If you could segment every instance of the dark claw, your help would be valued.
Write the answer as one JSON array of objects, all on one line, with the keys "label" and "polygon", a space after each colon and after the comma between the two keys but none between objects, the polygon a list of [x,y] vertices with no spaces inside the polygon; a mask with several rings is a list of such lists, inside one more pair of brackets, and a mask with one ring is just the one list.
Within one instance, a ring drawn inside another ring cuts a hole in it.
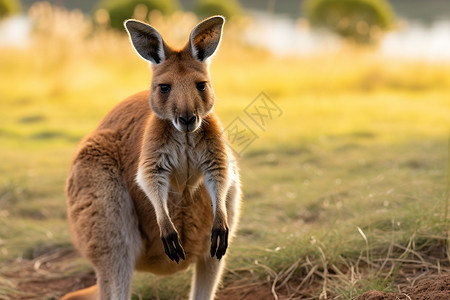
[{"label": "dark claw", "polygon": [[173,259],[171,255],[168,247],[167,242],[165,237],[161,237],[162,242],[164,247],[164,250],[167,256],[173,261]]},{"label": "dark claw", "polygon": [[185,256],[184,251],[181,245],[181,242],[179,238],[177,233],[173,233],[166,236],[162,236],[161,239],[163,243],[165,253],[172,261],[176,261],[178,263],[181,257],[184,261],[185,260]]},{"label": "dark claw", "polygon": [[[226,252],[228,245],[228,235],[229,231],[227,227],[225,229],[221,228],[215,229],[212,230],[211,241],[211,249],[210,253],[212,257],[216,256],[218,260],[220,260]],[[217,246],[220,237],[220,241],[218,247]]]},{"label": "dark claw", "polygon": [[216,252],[217,245],[217,241],[219,232],[219,229],[214,229],[212,230],[211,239],[211,247],[210,251],[211,257],[214,257]]},{"label": "dark claw", "polygon": [[177,239],[175,243],[174,242],[176,249],[176,253],[177,251],[178,256],[184,260],[185,260],[185,256],[184,249],[182,248],[180,239],[179,239],[177,235]]}]

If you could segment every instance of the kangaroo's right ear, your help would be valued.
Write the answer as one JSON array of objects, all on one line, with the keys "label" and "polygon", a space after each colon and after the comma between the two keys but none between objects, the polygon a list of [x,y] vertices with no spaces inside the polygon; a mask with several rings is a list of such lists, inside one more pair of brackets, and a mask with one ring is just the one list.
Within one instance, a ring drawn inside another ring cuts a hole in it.
[{"label": "kangaroo's right ear", "polygon": [[196,26],[191,32],[189,41],[188,45],[190,49],[190,53],[198,60],[204,63],[208,58],[214,54],[220,42],[221,38],[222,30],[225,19],[221,16],[213,16],[203,21]]},{"label": "kangaroo's right ear", "polygon": [[149,25],[146,24],[139,21],[133,20],[132,19],[125,21],[124,25],[128,33],[133,46],[136,51],[142,58],[155,64],[159,64],[164,61],[166,57],[165,52],[167,51],[167,47],[158,31]]}]

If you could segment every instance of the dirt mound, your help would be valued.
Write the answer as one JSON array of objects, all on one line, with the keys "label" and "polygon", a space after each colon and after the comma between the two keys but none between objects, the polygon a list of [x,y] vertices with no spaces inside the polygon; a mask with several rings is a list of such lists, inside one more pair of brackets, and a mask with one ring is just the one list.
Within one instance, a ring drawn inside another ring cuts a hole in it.
[{"label": "dirt mound", "polygon": [[369,291],[359,296],[354,300],[441,300],[450,299],[450,275],[446,275],[430,279],[425,279],[419,282],[415,285],[411,287],[407,287],[403,289],[400,293],[388,293],[377,291]]}]

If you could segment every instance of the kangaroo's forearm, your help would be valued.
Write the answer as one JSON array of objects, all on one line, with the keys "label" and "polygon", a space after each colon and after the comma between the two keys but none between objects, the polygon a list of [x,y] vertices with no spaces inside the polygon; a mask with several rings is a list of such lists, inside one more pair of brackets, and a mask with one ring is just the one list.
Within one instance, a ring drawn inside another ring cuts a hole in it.
[{"label": "kangaroo's forearm", "polygon": [[212,171],[207,172],[204,179],[205,185],[208,192],[211,198],[212,203],[213,207],[214,217],[218,216],[226,218],[226,194],[229,187],[230,180],[227,174],[227,169],[218,168]]},{"label": "kangaroo's forearm", "polygon": [[167,199],[169,188],[169,173],[165,169],[160,167],[156,164],[152,162],[148,162],[140,165],[138,169],[136,180],[138,184],[154,207],[158,223],[159,225],[163,220],[165,215],[169,216],[168,215],[168,210]]}]

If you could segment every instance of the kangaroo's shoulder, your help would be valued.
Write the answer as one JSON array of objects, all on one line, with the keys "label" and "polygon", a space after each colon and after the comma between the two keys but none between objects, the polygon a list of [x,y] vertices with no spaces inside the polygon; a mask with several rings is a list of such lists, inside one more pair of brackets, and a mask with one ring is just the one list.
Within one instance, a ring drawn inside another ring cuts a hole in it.
[{"label": "kangaroo's shoulder", "polygon": [[148,102],[149,92],[145,91],[136,94],[124,100],[115,106],[104,118],[96,129],[85,137],[80,143],[74,157],[74,162],[81,160],[86,161],[93,160],[98,161],[107,158],[111,158],[118,162],[123,162],[123,160],[135,160],[139,153],[134,154],[133,150],[140,149],[140,144],[144,126],[149,115],[151,115],[151,110]]},{"label": "kangaroo's shoulder", "polygon": [[106,128],[113,129],[128,128],[136,124],[140,124],[144,123],[147,118],[151,113],[151,109],[149,103],[150,92],[147,90],[135,94],[127,98],[115,106],[103,119],[98,127],[98,130],[108,129]]}]

